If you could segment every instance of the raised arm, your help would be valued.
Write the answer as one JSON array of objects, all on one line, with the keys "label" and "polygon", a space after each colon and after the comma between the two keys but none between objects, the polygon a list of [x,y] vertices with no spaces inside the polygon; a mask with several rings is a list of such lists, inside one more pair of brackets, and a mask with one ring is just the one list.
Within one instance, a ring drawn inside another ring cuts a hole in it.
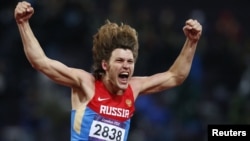
[{"label": "raised arm", "polygon": [[63,85],[71,87],[80,87],[82,80],[81,78],[88,79],[92,79],[91,75],[83,70],[70,68],[58,61],[48,58],[45,54],[36,38],[33,33],[31,28],[29,24],[29,20],[32,16],[34,12],[34,10],[30,4],[30,3],[24,1],[18,3],[15,9],[15,17],[17,24],[21,37],[24,49],[25,54],[28,60],[34,69],[35,69],[43,73],[56,82]]},{"label": "raised arm", "polygon": [[134,83],[134,88],[137,93],[153,93],[168,89],[178,85],[182,84],[183,82],[187,77],[190,71],[193,59],[196,49],[199,40],[202,32],[202,27],[198,21],[196,20],[188,19],[190,20],[187,20],[183,29],[185,36],[187,37],[182,49],[180,53],[173,64],[170,68],[170,69],[165,72],[160,73],[147,77],[136,77],[130,82]]}]

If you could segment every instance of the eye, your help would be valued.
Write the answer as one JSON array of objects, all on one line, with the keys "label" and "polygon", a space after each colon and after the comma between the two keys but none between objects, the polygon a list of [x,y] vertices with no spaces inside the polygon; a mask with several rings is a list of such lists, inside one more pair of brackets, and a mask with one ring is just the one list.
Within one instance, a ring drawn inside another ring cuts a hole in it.
[{"label": "eye", "polygon": [[128,64],[129,63],[131,64],[135,62],[132,60],[128,60]]},{"label": "eye", "polygon": [[123,62],[123,60],[122,59],[118,59],[118,60],[115,61],[117,62]]},{"label": "eye", "polygon": [[125,60],[121,58],[118,58],[114,61],[119,62],[123,62]]}]

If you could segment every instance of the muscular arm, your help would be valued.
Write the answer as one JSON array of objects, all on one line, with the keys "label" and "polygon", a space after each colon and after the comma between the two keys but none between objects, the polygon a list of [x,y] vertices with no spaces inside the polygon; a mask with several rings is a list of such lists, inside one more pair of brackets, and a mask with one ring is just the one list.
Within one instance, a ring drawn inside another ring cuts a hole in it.
[{"label": "muscular arm", "polygon": [[63,85],[73,87],[80,87],[81,84],[83,79],[81,78],[88,79],[92,79],[91,75],[88,73],[82,70],[68,67],[60,62],[49,58],[46,56],[39,43],[33,33],[28,20],[31,16],[33,13],[33,9],[28,3],[22,2],[23,3],[19,3],[15,10],[15,17],[17,21],[18,28],[20,33],[24,49],[25,54],[32,67],[39,71],[43,73],[56,82]]},{"label": "muscular arm", "polygon": [[187,77],[190,71],[193,59],[195,53],[199,38],[200,38],[202,28],[200,24],[196,21],[190,20],[186,22],[186,26],[183,27],[184,32],[187,37],[187,38],[180,53],[170,68],[170,69],[164,72],[160,73],[147,77],[134,77],[131,82],[134,87],[135,90],[137,90],[136,93],[145,93],[143,94],[150,93],[154,93],[174,87],[179,85],[182,84]]}]

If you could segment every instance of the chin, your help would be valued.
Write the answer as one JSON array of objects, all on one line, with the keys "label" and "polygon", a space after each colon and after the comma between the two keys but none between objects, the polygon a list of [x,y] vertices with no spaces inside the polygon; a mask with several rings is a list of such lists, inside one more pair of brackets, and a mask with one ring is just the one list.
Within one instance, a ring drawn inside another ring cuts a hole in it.
[{"label": "chin", "polygon": [[128,88],[128,83],[126,84],[118,84],[118,87],[122,90],[124,90]]}]

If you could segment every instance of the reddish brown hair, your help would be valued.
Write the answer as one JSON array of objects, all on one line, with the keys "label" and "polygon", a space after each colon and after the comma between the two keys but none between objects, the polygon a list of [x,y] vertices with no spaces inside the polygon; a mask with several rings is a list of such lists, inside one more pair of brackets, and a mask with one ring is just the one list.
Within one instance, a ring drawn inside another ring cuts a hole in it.
[{"label": "reddish brown hair", "polygon": [[93,36],[93,50],[92,48],[93,56],[93,60],[94,62],[92,67],[93,71],[93,73],[96,79],[101,79],[104,74],[105,76],[105,72],[103,69],[101,64],[102,60],[109,61],[112,51],[117,48],[128,49],[132,51],[135,60],[135,62],[138,56],[138,48],[139,50],[138,38],[137,33],[135,29],[128,25],[124,24],[119,25],[115,23],[111,23],[111,22],[107,20],[105,24],[101,26],[97,33]]}]

